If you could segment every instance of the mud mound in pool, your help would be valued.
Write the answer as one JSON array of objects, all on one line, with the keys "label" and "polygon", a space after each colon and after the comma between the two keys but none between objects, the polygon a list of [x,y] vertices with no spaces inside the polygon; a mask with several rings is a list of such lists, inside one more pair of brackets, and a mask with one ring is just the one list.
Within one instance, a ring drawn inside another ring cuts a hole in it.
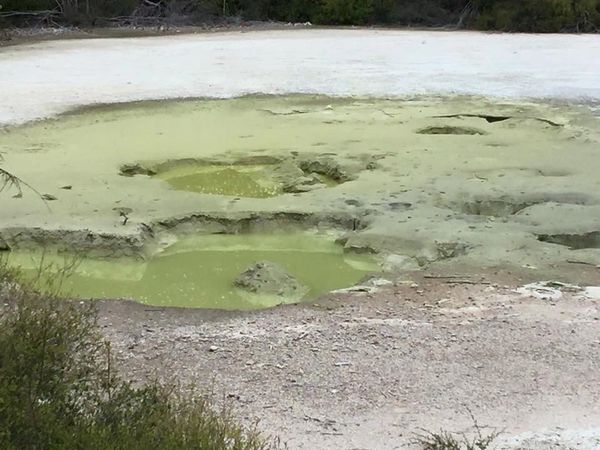
[{"label": "mud mound in pool", "polygon": [[[373,260],[364,256],[344,254],[342,247],[336,245],[329,236],[294,233],[285,235],[209,235],[184,237],[161,253],[145,262],[128,259],[104,260],[81,257],[73,273],[63,283],[63,294],[85,298],[130,298],[149,305],[240,310],[266,308],[285,303],[293,303],[355,284],[367,273],[378,268]],[[308,288],[298,296],[262,295],[249,293],[234,287],[234,280],[251,265],[262,260],[273,262],[284,268]],[[19,265],[33,275],[42,255],[27,253],[11,253],[10,260],[11,265]],[[44,255],[44,263],[60,267],[68,258],[68,254],[51,257]]]}]

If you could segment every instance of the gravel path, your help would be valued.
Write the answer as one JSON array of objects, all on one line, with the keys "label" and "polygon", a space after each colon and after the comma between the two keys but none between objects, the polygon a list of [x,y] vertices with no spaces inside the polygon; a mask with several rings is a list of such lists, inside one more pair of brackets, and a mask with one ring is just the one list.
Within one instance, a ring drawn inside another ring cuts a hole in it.
[{"label": "gravel path", "polygon": [[398,283],[375,294],[357,293],[321,301],[318,305],[287,307],[245,314],[149,308],[130,303],[104,302],[101,308],[102,322],[125,371],[135,379],[155,376],[180,379],[214,391],[217,398],[228,398],[247,421],[260,420],[261,427],[280,436],[293,449],[375,449],[412,448],[410,442],[420,429],[470,430],[470,410],[481,425],[505,431],[498,444],[507,449],[595,450],[599,444],[600,402],[599,376],[600,346],[600,299],[585,298],[566,292],[560,300],[552,301],[523,297],[507,286],[458,284],[432,278],[412,285]]}]

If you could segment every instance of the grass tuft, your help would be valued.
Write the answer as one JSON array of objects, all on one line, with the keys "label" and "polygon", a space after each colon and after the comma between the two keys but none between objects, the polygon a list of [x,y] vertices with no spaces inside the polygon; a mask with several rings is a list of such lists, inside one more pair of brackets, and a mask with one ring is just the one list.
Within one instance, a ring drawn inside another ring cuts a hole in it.
[{"label": "grass tuft", "polygon": [[422,450],[488,450],[501,433],[495,430],[485,434],[483,427],[479,425],[470,410],[469,413],[473,421],[474,434],[470,437],[465,433],[454,433],[444,430],[437,432],[424,431],[423,433],[416,436],[414,440],[415,444],[420,446]]}]

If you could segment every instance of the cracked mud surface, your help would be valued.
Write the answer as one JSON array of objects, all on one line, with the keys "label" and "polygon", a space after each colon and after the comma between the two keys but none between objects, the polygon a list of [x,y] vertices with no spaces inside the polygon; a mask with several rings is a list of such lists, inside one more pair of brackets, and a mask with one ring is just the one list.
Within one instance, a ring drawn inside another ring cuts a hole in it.
[{"label": "cracked mud surface", "polygon": [[[481,425],[504,430],[496,448],[527,450],[596,450],[600,442],[600,418],[598,381],[600,297],[582,297],[567,290],[559,300],[545,300],[516,294],[513,275],[473,274],[469,277],[423,278],[417,273],[410,282],[404,277],[374,293],[337,294],[312,306],[291,306],[244,314],[150,308],[130,303],[101,302],[100,309],[104,333],[115,343],[114,349],[123,371],[136,379],[173,376],[213,390],[215,397],[231,402],[245,421],[260,420],[260,428],[281,436],[291,449],[417,449],[409,443],[420,429],[470,431],[469,409]],[[502,284],[477,284],[478,280],[494,278]]]}]

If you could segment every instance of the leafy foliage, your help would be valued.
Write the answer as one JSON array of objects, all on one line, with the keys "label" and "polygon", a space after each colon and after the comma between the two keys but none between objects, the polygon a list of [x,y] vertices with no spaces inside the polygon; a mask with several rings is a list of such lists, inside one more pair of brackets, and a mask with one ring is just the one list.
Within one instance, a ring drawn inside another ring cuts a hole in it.
[{"label": "leafy foliage", "polygon": [[600,25],[600,1],[596,0],[481,0],[477,2],[480,13],[476,23],[480,28],[489,29],[495,29],[507,31],[528,31],[547,32],[570,31],[596,31]]},{"label": "leafy foliage", "polygon": [[[322,24],[355,24],[390,23],[402,25],[456,25],[462,16],[461,24],[483,29],[495,29],[509,31],[534,31],[543,32],[576,31],[580,32],[597,31],[600,27],[600,0],[150,0],[0,0],[4,12],[19,11],[56,10],[65,23],[93,22],[98,18],[133,15],[170,19],[185,17],[197,21],[210,21],[229,16],[236,16],[246,20],[275,20],[300,22],[309,21]],[[18,16],[7,16],[15,20],[23,20]],[[466,22],[463,13],[468,13]]]},{"label": "leafy foliage", "polygon": [[374,4],[373,0],[323,0],[317,19],[319,23],[328,23],[348,25],[355,24],[364,24],[370,20],[374,11]]}]

